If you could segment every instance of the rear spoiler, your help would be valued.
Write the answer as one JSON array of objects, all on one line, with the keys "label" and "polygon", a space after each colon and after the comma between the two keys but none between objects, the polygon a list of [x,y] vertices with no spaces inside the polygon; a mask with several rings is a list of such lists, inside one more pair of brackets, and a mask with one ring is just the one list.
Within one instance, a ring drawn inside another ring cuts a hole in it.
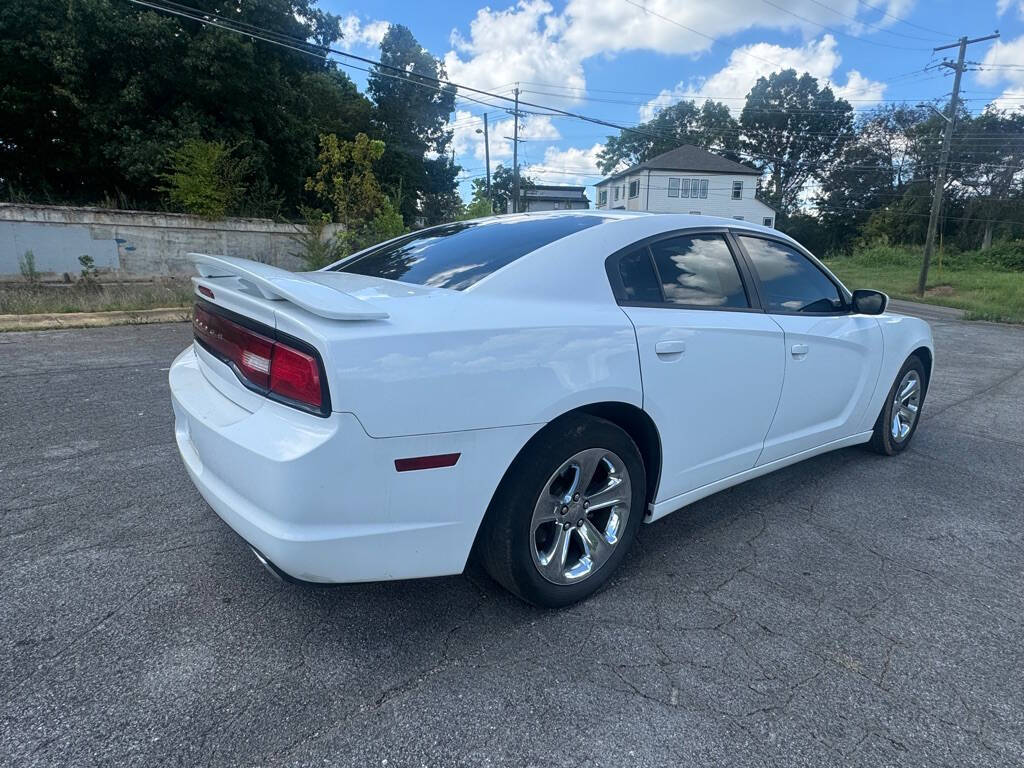
[{"label": "rear spoiler", "polygon": [[304,278],[301,274],[247,259],[188,252],[187,257],[195,266],[200,277],[235,277],[256,291],[265,299],[276,301],[287,301],[312,313],[322,317],[341,320],[363,320],[384,319],[388,317],[388,313],[365,301],[332,287]]}]

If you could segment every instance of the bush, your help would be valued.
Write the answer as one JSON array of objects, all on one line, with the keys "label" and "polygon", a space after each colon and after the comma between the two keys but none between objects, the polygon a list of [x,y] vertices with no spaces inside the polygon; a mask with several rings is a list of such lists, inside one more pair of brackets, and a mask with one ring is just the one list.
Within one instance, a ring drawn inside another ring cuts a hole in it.
[{"label": "bush", "polygon": [[872,245],[858,248],[851,257],[860,265],[869,266],[907,266],[920,265],[923,255],[921,249],[879,243]]},{"label": "bush", "polygon": [[21,274],[28,283],[37,283],[39,279],[39,274],[37,270],[33,251],[29,250],[19,259],[19,267]]},{"label": "bush", "polygon": [[326,231],[331,222],[331,216],[317,209],[302,207],[301,212],[306,223],[299,227],[299,232],[291,239],[299,245],[299,250],[293,254],[304,262],[305,268],[311,271],[320,269],[342,258],[346,253],[345,242],[338,236],[331,237],[326,235]]},{"label": "bush", "polygon": [[239,159],[232,156],[237,147],[230,148],[222,141],[213,142],[190,139],[169,154],[169,171],[160,175],[165,184],[156,190],[165,193],[172,206],[184,212],[210,219],[223,218],[238,205],[246,191],[245,178],[248,174],[250,165],[248,159]]},{"label": "bush", "polygon": [[80,285],[84,288],[90,289],[99,287],[98,272],[93,259],[91,255],[85,254],[78,257],[78,261],[80,265]]},{"label": "bush", "polygon": [[1024,271],[1024,240],[1014,240],[1012,241],[1003,241],[993,245],[988,249],[978,253],[983,263],[992,268],[1014,271]]}]

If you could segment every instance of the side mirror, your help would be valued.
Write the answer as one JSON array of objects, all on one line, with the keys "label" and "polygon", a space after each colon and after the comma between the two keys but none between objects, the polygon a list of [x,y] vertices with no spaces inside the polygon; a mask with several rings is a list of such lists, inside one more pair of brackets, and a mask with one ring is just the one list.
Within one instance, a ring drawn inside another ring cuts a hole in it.
[{"label": "side mirror", "polygon": [[854,313],[869,315],[881,315],[885,310],[888,303],[888,296],[881,292],[875,290],[865,289],[858,289],[853,292],[851,302]]}]

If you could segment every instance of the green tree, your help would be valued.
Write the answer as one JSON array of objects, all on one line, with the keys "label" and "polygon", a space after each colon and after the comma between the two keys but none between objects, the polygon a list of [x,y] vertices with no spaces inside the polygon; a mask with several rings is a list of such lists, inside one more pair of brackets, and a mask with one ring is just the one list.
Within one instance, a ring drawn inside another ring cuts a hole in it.
[{"label": "green tree", "polygon": [[[345,139],[370,128],[371,105],[334,66],[312,56],[212,26],[134,6],[120,0],[76,0],[64,3],[35,0],[6,0],[0,4],[0,186],[0,195],[88,203],[110,198],[138,207],[160,206],[159,177],[165,171],[168,152],[192,138],[244,147],[251,166],[253,190],[275,190],[269,198],[283,198],[285,210],[293,211],[304,201],[304,179],[314,171],[318,134],[332,132]],[[338,37],[338,19],[317,9],[314,0],[261,0],[257,3],[239,3],[235,0],[196,0],[190,4],[211,15],[258,26],[320,46]]]},{"label": "green tree", "polygon": [[[505,214],[511,212],[511,201],[513,197],[514,183],[512,169],[499,164],[491,174],[491,189],[490,196],[488,200],[486,181],[480,178],[472,180],[472,192],[471,205],[476,205],[481,201],[489,202],[490,209],[495,214]],[[531,177],[523,175],[520,168],[520,196],[536,184]]]},{"label": "green tree", "polygon": [[335,219],[345,227],[339,235],[345,253],[351,253],[400,234],[404,231],[402,219],[381,187],[375,171],[375,166],[385,154],[384,141],[370,138],[361,132],[351,141],[345,141],[330,133],[320,136],[320,151],[317,158],[319,166],[314,176],[306,180],[306,187],[332,206]]},{"label": "green tree", "polygon": [[449,115],[454,111],[455,90],[452,86],[436,87],[435,79],[445,79],[447,75],[444,65],[421,46],[408,29],[400,25],[391,25],[381,43],[380,61],[384,66],[372,68],[368,81],[368,91],[375,105],[374,122],[376,133],[389,148],[380,165],[380,179],[385,186],[399,196],[398,207],[407,225],[413,225],[420,216],[427,225],[442,221],[451,210],[457,186],[456,177],[460,168],[449,160],[452,132],[448,126]]},{"label": "green tree", "polygon": [[644,161],[685,144],[695,145],[736,161],[740,161],[738,124],[724,104],[707,100],[700,108],[692,101],[681,101],[658,112],[654,118],[637,126],[635,131],[623,131],[617,136],[610,136],[598,158],[601,172],[608,175],[621,165],[630,166]]},{"label": "green tree", "polygon": [[485,195],[477,198],[474,193],[474,197],[470,204],[465,207],[459,216],[459,220],[466,220],[487,217],[493,215],[491,204]]},{"label": "green tree", "polygon": [[817,79],[806,73],[799,77],[794,69],[788,69],[759,79],[748,95],[740,119],[742,134],[740,145],[743,151],[751,156],[757,168],[767,175],[767,183],[763,189],[767,201],[783,215],[796,211],[799,199],[809,181],[820,181],[829,161],[840,156],[845,146],[853,136],[853,111],[849,103],[836,97],[829,87],[820,88]]},{"label": "green tree", "polygon": [[1019,111],[1012,112],[990,108],[981,114],[967,119],[958,124],[957,132],[962,136],[958,154],[963,161],[953,163],[951,167],[961,187],[971,192],[973,197],[967,206],[969,217],[979,221],[966,223],[962,228],[961,245],[968,248],[980,247],[983,251],[991,247],[995,235],[1012,236],[1017,230],[1014,225],[1001,222],[1024,220],[1024,182],[1021,172],[1024,167],[1024,112]]},{"label": "green tree", "polygon": [[876,147],[869,142],[856,141],[847,145],[837,160],[829,165],[815,199],[825,231],[823,238],[827,251],[848,250],[874,211],[892,202],[894,198],[893,171],[888,158]]},{"label": "green tree", "polygon": [[165,193],[172,206],[184,212],[212,219],[219,219],[233,212],[246,191],[245,178],[249,171],[249,161],[245,158],[238,158],[233,155],[237,148],[229,148],[221,141],[213,142],[190,139],[169,153],[170,170],[160,175],[164,183],[158,190]]},{"label": "green tree", "polygon": [[[873,220],[871,238],[898,242],[915,228],[900,224],[898,230],[887,234],[882,231],[883,224],[893,224],[898,215],[879,216],[873,214],[895,206],[900,208],[913,207],[914,197],[902,200],[920,167],[915,157],[915,148],[907,142],[908,137],[931,117],[926,110],[899,105],[889,105],[875,109],[855,124],[853,135],[838,155],[825,162],[822,169],[820,187],[813,200],[821,213],[822,239],[829,251],[846,251],[852,246],[869,220]],[[916,212],[901,209],[898,216],[904,221]],[[920,193],[915,186],[915,196]]]}]

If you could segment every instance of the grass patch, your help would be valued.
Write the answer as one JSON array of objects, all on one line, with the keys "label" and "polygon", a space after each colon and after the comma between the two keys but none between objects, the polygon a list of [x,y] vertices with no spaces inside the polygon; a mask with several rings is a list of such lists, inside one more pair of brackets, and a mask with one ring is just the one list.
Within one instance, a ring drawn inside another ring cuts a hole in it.
[{"label": "grass patch", "polygon": [[1009,257],[997,253],[998,263],[989,252],[970,252],[943,254],[941,266],[937,257],[932,260],[924,299],[916,295],[917,281],[923,257],[923,249],[875,247],[856,252],[852,255],[828,260],[826,264],[850,289],[871,288],[883,291],[894,298],[965,309],[968,318],[1001,322],[1024,323],[1024,272],[1001,266]]},{"label": "grass patch", "polygon": [[183,307],[191,306],[194,301],[192,285],[188,279],[169,278],[149,283],[118,283],[91,285],[81,283],[59,284],[0,283],[0,314],[26,314],[109,311]]}]

